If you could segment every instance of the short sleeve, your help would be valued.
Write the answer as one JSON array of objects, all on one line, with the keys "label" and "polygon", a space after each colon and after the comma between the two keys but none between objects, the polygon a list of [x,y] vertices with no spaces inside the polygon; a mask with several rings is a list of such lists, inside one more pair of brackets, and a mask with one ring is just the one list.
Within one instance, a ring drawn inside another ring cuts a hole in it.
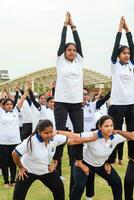
[{"label": "short sleeve", "polygon": [[114,134],[116,144],[118,144],[126,141],[127,139],[124,137],[118,134],[116,134],[115,136]]},{"label": "short sleeve", "polygon": [[91,137],[93,134],[93,132],[91,131],[87,132],[83,132],[80,134],[81,138]]},{"label": "short sleeve", "polygon": [[63,135],[57,134],[59,135],[54,136],[54,140],[56,144],[56,146],[58,146],[67,142],[68,138],[68,137]]},{"label": "short sleeve", "polygon": [[26,153],[28,152],[28,146],[27,141],[28,143],[28,138],[24,140],[22,140],[24,141],[20,144],[16,146],[15,151],[21,156],[22,156]]}]

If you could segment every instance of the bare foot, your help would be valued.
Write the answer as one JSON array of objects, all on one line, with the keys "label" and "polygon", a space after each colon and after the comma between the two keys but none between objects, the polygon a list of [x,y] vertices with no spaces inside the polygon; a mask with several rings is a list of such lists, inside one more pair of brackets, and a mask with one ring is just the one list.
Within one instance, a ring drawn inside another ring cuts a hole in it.
[{"label": "bare foot", "polygon": [[119,159],[118,162],[119,165],[123,165],[123,161]]},{"label": "bare foot", "polygon": [[82,171],[84,171],[86,175],[89,175],[89,166],[88,168],[85,164],[84,165],[80,159],[78,162],[78,159],[75,163],[75,166],[79,167]]}]

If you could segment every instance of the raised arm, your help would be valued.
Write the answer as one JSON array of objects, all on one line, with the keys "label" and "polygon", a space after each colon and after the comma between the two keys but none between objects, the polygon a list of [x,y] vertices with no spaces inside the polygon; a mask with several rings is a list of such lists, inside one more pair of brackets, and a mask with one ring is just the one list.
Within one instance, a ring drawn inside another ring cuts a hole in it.
[{"label": "raised arm", "polygon": [[57,55],[60,56],[64,53],[65,49],[66,40],[67,26],[68,26],[70,13],[68,11],[66,14],[66,18],[64,24],[61,36],[61,40]]},{"label": "raised arm", "polygon": [[81,43],[78,33],[76,29],[76,27],[73,22],[72,19],[71,15],[70,14],[69,23],[69,24],[72,30],[74,40],[76,45],[76,49],[79,54],[83,57]]},{"label": "raised arm", "polygon": [[111,92],[112,91],[109,92],[103,97],[96,102],[96,109],[98,109],[110,98]]},{"label": "raised arm", "polygon": [[24,101],[26,98],[28,94],[28,90],[27,89],[21,97],[20,100],[17,104],[17,106],[20,110],[22,106]]},{"label": "raised arm", "polygon": [[114,46],[111,58],[111,61],[114,63],[116,63],[118,55],[120,43],[121,38],[122,34],[122,30],[124,26],[125,20],[124,22],[124,17],[121,17],[120,24],[119,23],[118,33],[117,33]]},{"label": "raised arm", "polygon": [[130,60],[132,63],[133,65],[134,63],[134,45],[132,37],[132,35],[129,28],[128,27],[126,20],[124,19],[125,20],[124,27],[123,27],[126,32],[126,35],[129,47],[130,51]]}]

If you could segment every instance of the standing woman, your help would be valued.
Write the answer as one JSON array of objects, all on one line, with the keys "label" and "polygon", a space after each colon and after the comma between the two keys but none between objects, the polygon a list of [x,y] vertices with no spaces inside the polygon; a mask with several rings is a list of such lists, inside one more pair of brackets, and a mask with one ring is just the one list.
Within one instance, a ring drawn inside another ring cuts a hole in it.
[{"label": "standing woman", "polygon": [[[114,118],[115,122],[115,128],[121,130],[122,128],[123,123],[123,119],[125,118],[127,130],[129,131],[133,131],[134,129],[134,46],[132,38],[132,35],[128,27],[124,17],[122,17],[120,21],[118,32],[116,36],[115,44],[114,47],[111,59],[112,63],[112,82],[111,101],[111,105],[109,109],[109,115],[110,115]],[[129,47],[127,46],[120,46],[120,42],[122,34],[122,29],[124,29],[126,33],[126,37],[128,42]],[[119,163],[121,163],[123,154],[123,143],[118,145]],[[131,149],[134,144],[134,142],[129,140],[128,145],[128,154],[130,158],[131,156]],[[116,151],[114,151],[110,157],[108,162],[114,163],[116,156]]]},{"label": "standing woman", "polygon": [[[68,113],[72,122],[74,131],[77,132],[82,132],[83,130],[83,112],[82,108],[83,96],[83,75],[82,66],[83,56],[81,47],[81,43],[75,26],[72,20],[71,14],[67,11],[66,18],[62,32],[60,46],[57,55],[57,62],[56,66],[57,70],[57,78],[55,91],[55,95],[54,99],[55,101],[54,116],[55,114],[56,128],[58,130],[65,130],[66,126],[67,117]],[[86,166],[82,163],[82,152],[83,146],[81,145],[76,145],[73,150],[74,156],[77,160],[77,164],[87,173],[86,169],[88,170]],[[66,43],[66,37],[68,24],[71,27],[73,36],[75,43]],[[57,159],[59,164],[61,162],[61,158],[63,149],[63,146],[60,146],[57,150],[54,158],[55,160]]]},{"label": "standing woman", "polygon": [[[16,146],[18,144],[21,142],[20,138],[19,123],[19,119],[20,109],[27,95],[26,92],[21,98],[18,104],[17,103],[17,107],[14,108],[14,102],[13,100],[8,98],[4,100],[3,105],[3,107],[0,107],[0,157],[1,163],[2,173],[4,180],[4,186],[7,188],[9,188],[9,184],[10,183],[10,185],[14,185],[15,181],[16,171],[16,166],[12,158],[12,152]],[[11,180],[9,182],[8,167],[10,168]]]}]

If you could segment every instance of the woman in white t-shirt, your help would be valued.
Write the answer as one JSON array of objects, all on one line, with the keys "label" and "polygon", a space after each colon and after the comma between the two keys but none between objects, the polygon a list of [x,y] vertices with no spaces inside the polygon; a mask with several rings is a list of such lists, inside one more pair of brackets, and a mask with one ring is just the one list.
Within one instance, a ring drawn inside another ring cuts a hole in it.
[{"label": "woman in white t-shirt", "polygon": [[29,138],[25,139],[21,144],[16,147],[12,154],[13,156],[14,161],[19,168],[19,170],[18,177],[16,182],[14,191],[13,200],[24,200],[26,196],[28,190],[31,185],[34,181],[38,179],[52,191],[54,198],[54,200],[64,200],[64,190],[63,183],[55,170],[55,163],[51,163],[57,146],[63,144],[63,143],[72,144],[79,144],[95,140],[95,137],[82,138],[78,137],[67,138],[66,136],[62,135],[54,135],[53,130],[53,125],[51,121],[49,120],[43,120],[39,122],[39,123],[36,130],[31,134]]},{"label": "woman in white t-shirt", "polygon": [[[86,145],[83,149],[83,161],[85,165],[89,168],[89,173],[93,173],[92,174],[96,173],[97,174],[107,181],[112,190],[114,200],[122,200],[122,186],[121,179],[113,167],[111,167],[111,170],[108,174],[105,168],[105,163],[112,152],[117,145],[118,144],[126,140],[127,139],[122,136],[117,134],[113,136],[114,127],[113,122],[113,118],[110,116],[106,115],[106,116],[101,117],[99,121],[99,130],[95,131],[84,132],[79,135],[83,138],[92,136],[95,134],[97,135],[98,139],[92,142],[90,142],[86,143]],[[85,174],[81,169],[74,165],[74,170],[73,174],[74,182],[74,186],[73,186],[70,200],[80,200],[83,193],[88,179],[88,175]],[[65,134],[61,130],[60,134]]]},{"label": "woman in white t-shirt", "polygon": [[[7,188],[9,188],[9,184],[12,185],[14,185],[15,181],[16,171],[16,166],[12,158],[12,152],[18,143],[19,144],[21,141],[20,137],[19,122],[20,108],[21,108],[25,99],[27,95],[27,93],[24,93],[17,105],[18,106],[14,108],[14,101],[11,99],[5,99],[1,108],[0,106],[0,157],[1,163],[2,173],[4,180],[4,186]],[[11,173],[10,182],[9,181],[9,180],[8,167],[10,170],[10,175]]]},{"label": "woman in white t-shirt", "polygon": [[[122,130],[123,122],[125,117],[126,126],[128,131],[130,131],[134,130],[134,46],[133,42],[132,35],[128,27],[124,17],[122,17],[119,26],[118,33],[117,33],[114,47],[111,59],[112,63],[111,62],[112,80],[111,101],[111,105],[109,108],[109,112],[107,113],[113,117],[115,121],[115,125],[116,129],[118,129]],[[129,47],[125,46],[120,46],[120,42],[122,34],[122,29],[124,29],[126,33],[126,37],[128,42]],[[123,143],[118,145],[118,154],[119,164],[122,164],[123,148]],[[115,162],[116,154],[116,149],[110,157],[109,160],[110,164],[111,163]],[[128,152],[129,154],[129,150],[134,143],[133,141],[129,141],[128,144]]]},{"label": "woman in white t-shirt", "polygon": [[[81,47],[81,43],[75,26],[72,20],[71,14],[67,11],[66,18],[62,32],[60,46],[58,50],[57,57],[56,70],[57,68],[57,78],[56,83],[54,101],[55,99],[55,105],[54,112],[56,124],[56,129],[59,130],[65,130],[66,126],[67,117],[68,113],[72,122],[74,131],[79,132],[83,131],[83,111],[82,107],[83,97],[83,73],[82,66],[83,56]],[[83,146],[81,145],[76,145],[73,149],[73,154],[75,158],[77,161],[77,165],[78,165],[86,172],[87,167],[82,163],[82,150]],[[71,27],[73,36],[75,43],[66,43],[66,38],[67,28],[68,24]],[[64,148],[60,147],[56,150],[55,160],[60,160],[61,158],[62,153],[61,152]],[[61,173],[60,171],[59,174]]]}]

